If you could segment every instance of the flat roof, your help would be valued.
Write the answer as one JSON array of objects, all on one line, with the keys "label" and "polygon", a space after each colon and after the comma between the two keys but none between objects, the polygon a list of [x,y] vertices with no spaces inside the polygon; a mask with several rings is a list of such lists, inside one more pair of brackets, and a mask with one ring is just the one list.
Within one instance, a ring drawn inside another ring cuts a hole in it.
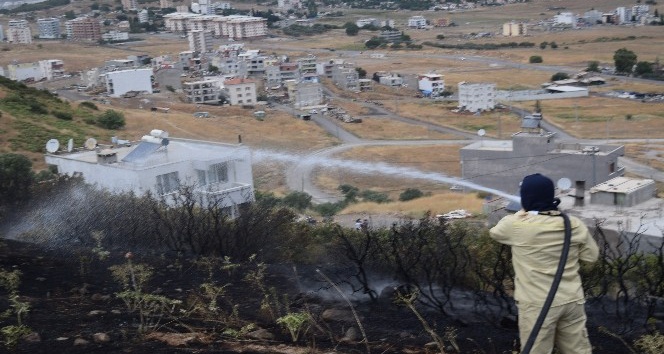
[{"label": "flat roof", "polygon": [[601,192],[622,193],[626,194],[637,190],[642,188],[645,186],[655,184],[654,180],[650,179],[637,179],[625,177],[617,177],[602,183],[595,186],[590,189],[590,193]]},{"label": "flat roof", "polygon": [[588,89],[587,88],[568,86],[549,86],[545,89],[549,90],[563,92],[575,92],[588,91]]},{"label": "flat roof", "polygon": [[485,150],[506,151],[511,151],[513,148],[513,142],[510,140],[501,140],[503,141],[495,140],[479,140],[481,141],[476,141],[472,143],[461,148],[461,149],[474,150]]}]

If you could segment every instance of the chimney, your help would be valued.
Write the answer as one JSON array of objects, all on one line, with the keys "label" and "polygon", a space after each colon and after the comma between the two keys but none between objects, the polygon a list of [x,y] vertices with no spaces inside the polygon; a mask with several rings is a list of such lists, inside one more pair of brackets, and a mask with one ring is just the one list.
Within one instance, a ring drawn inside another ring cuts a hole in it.
[{"label": "chimney", "polygon": [[575,189],[576,187],[575,194],[575,199],[574,206],[578,206],[582,207],[584,206],[585,188],[585,181],[576,181],[575,184]]}]

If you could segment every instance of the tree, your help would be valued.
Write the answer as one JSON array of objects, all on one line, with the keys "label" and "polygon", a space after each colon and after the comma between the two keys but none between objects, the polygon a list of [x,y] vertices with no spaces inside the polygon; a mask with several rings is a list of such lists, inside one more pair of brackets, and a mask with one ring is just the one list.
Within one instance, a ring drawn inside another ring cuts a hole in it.
[{"label": "tree", "polygon": [[653,69],[653,63],[648,62],[644,61],[641,61],[637,63],[634,71],[636,75],[640,76],[645,75],[651,74],[654,72]]},{"label": "tree", "polygon": [[313,0],[308,0],[306,3],[307,13],[307,17],[310,18],[316,18],[318,15],[318,9],[315,1]]},{"label": "tree", "polygon": [[569,79],[569,75],[566,73],[562,72],[558,72],[551,76],[551,81],[556,81]]},{"label": "tree", "polygon": [[65,19],[70,20],[77,18],[73,10],[71,10],[66,12],[65,11],[64,17],[65,15]]},{"label": "tree", "polygon": [[540,56],[531,56],[529,59],[529,63],[542,63],[543,61],[542,57]]},{"label": "tree", "polygon": [[551,41],[550,46],[552,49],[557,49],[558,47],[557,43],[556,42],[552,42]]},{"label": "tree", "polygon": [[600,72],[599,63],[598,61],[590,61],[589,63],[588,61],[588,66],[586,69],[586,71],[591,72]]},{"label": "tree", "polygon": [[103,113],[97,117],[97,124],[102,127],[108,129],[117,129],[121,128],[125,126],[125,119],[123,113],[112,110],[108,110]]},{"label": "tree", "polygon": [[542,50],[546,48],[548,44],[548,42],[544,41],[545,42],[541,42],[539,46]]},{"label": "tree", "polygon": [[0,154],[0,205],[6,205],[10,203],[28,199],[30,188],[34,180],[34,175],[32,171],[32,164],[29,158],[23,155],[10,153]]},{"label": "tree", "polygon": [[312,196],[304,192],[295,191],[290,193],[283,198],[283,203],[288,206],[293,208],[299,211],[302,211],[311,206],[311,202]]},{"label": "tree", "polygon": [[536,113],[541,113],[542,111],[541,104],[540,100],[536,100],[534,109]]},{"label": "tree", "polygon": [[346,34],[349,36],[354,36],[358,34],[360,29],[357,25],[349,22],[350,23],[346,23],[345,28],[346,26]]},{"label": "tree", "polygon": [[617,73],[630,74],[632,71],[632,69],[637,62],[637,55],[633,52],[625,48],[621,48],[615,52],[613,57],[615,65],[615,69]]},{"label": "tree", "polygon": [[374,36],[375,37],[373,37],[365,42],[365,47],[367,47],[369,49],[374,49],[378,47],[385,42],[384,41],[382,38]]},{"label": "tree", "polygon": [[367,71],[364,69],[360,67],[356,67],[355,70],[357,71],[359,78],[365,78],[367,74]]}]

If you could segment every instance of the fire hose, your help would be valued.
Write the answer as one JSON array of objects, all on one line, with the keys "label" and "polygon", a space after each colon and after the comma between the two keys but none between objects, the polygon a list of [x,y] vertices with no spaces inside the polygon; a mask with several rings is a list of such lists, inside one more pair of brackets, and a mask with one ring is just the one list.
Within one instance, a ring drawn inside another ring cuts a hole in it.
[{"label": "fire hose", "polygon": [[560,216],[563,218],[564,224],[564,242],[560,260],[550,289],[544,304],[525,345],[520,354],[529,354],[532,348],[541,328],[551,306],[563,275],[569,252],[571,241],[571,226],[569,218],[566,214],[560,212]]}]

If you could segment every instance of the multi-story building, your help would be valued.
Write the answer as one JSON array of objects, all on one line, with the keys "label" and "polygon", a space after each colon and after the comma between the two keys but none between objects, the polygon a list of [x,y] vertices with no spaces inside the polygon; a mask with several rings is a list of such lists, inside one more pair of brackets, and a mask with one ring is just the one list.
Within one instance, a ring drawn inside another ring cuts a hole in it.
[{"label": "multi-story building", "polygon": [[496,84],[492,83],[476,83],[460,82],[458,85],[458,108],[461,110],[466,110],[472,112],[491,110],[495,108]]},{"label": "multi-story building", "polygon": [[108,32],[101,35],[101,39],[105,41],[111,42],[118,41],[125,41],[129,39],[129,33],[127,32],[122,32],[114,30]]},{"label": "multi-story building", "polygon": [[245,62],[241,61],[236,58],[226,57],[211,57],[211,65],[212,65],[218,68],[220,73],[224,75],[232,76],[237,77],[246,77],[246,67]]},{"label": "multi-story building", "polygon": [[242,78],[237,78],[233,79],[227,80],[224,83],[224,91],[231,105],[239,105],[254,104],[257,102],[256,89],[256,83],[255,81]]},{"label": "multi-story building", "polygon": [[58,173],[66,175],[81,175],[87,183],[114,193],[132,192],[138,195],[144,195],[149,192],[157,196],[176,196],[182,184],[192,184],[197,199],[203,203],[209,203],[227,211],[232,218],[238,216],[238,206],[253,201],[254,197],[250,149],[240,144],[226,144],[214,142],[169,137],[167,132],[155,129],[129,146],[100,145],[98,149],[76,149],[71,152],[48,153],[45,157],[46,163],[57,168]]},{"label": "multi-story building", "polygon": [[57,18],[43,18],[37,20],[39,31],[39,39],[59,39],[61,34],[60,25],[60,20]]},{"label": "multi-story building", "polygon": [[7,37],[7,41],[11,43],[29,44],[32,43],[32,33],[27,20],[8,20]]},{"label": "multi-story building", "polygon": [[286,83],[288,95],[294,107],[301,108],[321,105],[324,100],[324,96],[321,84],[316,82],[298,82],[291,80]]},{"label": "multi-story building", "polygon": [[145,69],[133,69],[108,72],[102,75],[102,79],[105,81],[107,92],[111,97],[119,97],[129,92],[143,92],[152,93],[154,80],[153,75],[153,71],[150,67]]},{"label": "multi-story building", "polygon": [[101,26],[99,20],[89,17],[82,17],[67,21],[66,20],[65,26],[68,39],[76,41],[97,41],[101,40]]},{"label": "multi-story building", "polygon": [[388,42],[397,42],[401,40],[402,36],[402,32],[397,30],[384,30],[380,32],[379,37],[384,40]]},{"label": "multi-story building", "polygon": [[527,27],[525,23],[509,22],[503,24],[503,32],[502,30],[503,36],[513,37],[511,36],[523,36],[527,35]]},{"label": "multi-story building", "polygon": [[421,29],[426,28],[427,24],[427,19],[422,16],[416,15],[418,16],[413,16],[408,19],[408,27],[410,28]]},{"label": "multi-story building", "polygon": [[428,74],[424,74],[418,75],[418,88],[422,94],[426,97],[438,97],[442,95],[445,89],[444,82],[444,76],[439,74],[434,74],[430,73]]},{"label": "multi-story building", "polygon": [[332,81],[339,87],[345,90],[356,92],[360,92],[359,85],[359,74],[356,69],[354,65],[349,63],[340,64],[332,66],[331,71]]},{"label": "multi-story building", "polygon": [[359,19],[356,21],[356,25],[361,28],[367,26],[374,26],[378,27],[380,24],[380,23],[377,19],[373,18],[362,18],[364,19]]},{"label": "multi-story building", "polygon": [[374,81],[370,79],[362,78],[364,79],[358,79],[358,86],[359,90],[363,92],[366,91],[372,91],[373,89],[373,85]]},{"label": "multi-story building", "polygon": [[5,35],[4,30],[2,24],[0,24],[0,42],[5,40]]},{"label": "multi-story building", "polygon": [[171,0],[160,0],[159,3],[159,5],[160,9],[169,8],[173,8],[173,1]]},{"label": "multi-story building", "polygon": [[124,11],[128,11],[137,10],[138,8],[138,0],[121,0],[121,3]]},{"label": "multi-story building", "polygon": [[392,86],[402,86],[403,84],[403,77],[393,73],[377,73],[379,80],[378,82],[383,85]]},{"label": "multi-story building", "polygon": [[307,57],[299,58],[296,61],[298,67],[299,75],[300,79],[304,81],[312,81],[317,82],[318,80],[316,56],[312,55],[308,55]]},{"label": "multi-story building", "polygon": [[601,23],[602,21],[602,12],[594,9],[584,13],[583,16],[584,21],[589,24],[594,24]]},{"label": "multi-story building", "polygon": [[206,53],[213,50],[213,43],[212,31],[206,30],[191,30],[188,34],[189,47],[190,51],[201,53]]},{"label": "multi-story building", "polygon": [[618,21],[619,24],[623,24],[628,23],[632,21],[632,17],[631,8],[621,7],[617,7],[615,11]]},{"label": "multi-story building", "polygon": [[64,74],[64,64],[62,60],[52,59],[48,60],[42,60],[37,62],[25,63],[9,64],[7,72],[10,79],[17,81],[24,81],[29,80],[33,81],[50,80],[60,77]]},{"label": "multi-story building", "polygon": [[139,11],[137,15],[138,17],[139,23],[149,23],[149,11],[146,9],[142,9],[144,10]]},{"label": "multi-story building", "polygon": [[189,103],[200,104],[219,104],[220,100],[220,91],[221,91],[218,80],[199,80],[201,81],[185,82],[182,84],[182,88],[186,96]]},{"label": "multi-story building", "polygon": [[240,15],[223,16],[217,15],[206,15],[176,12],[170,14],[164,15],[164,25],[169,30],[175,32],[184,32],[192,30],[212,30],[215,37],[224,37],[236,40],[241,39],[263,37],[267,35],[267,19],[259,17]]}]

